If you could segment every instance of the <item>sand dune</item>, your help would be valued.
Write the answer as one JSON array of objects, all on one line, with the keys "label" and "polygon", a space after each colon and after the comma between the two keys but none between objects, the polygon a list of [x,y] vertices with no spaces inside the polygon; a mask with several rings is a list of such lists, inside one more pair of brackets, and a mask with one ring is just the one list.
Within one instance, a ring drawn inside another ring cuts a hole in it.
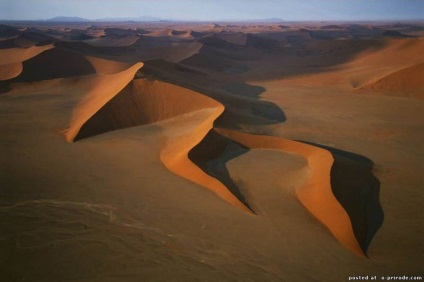
[{"label": "sand dune", "polygon": [[86,58],[90,63],[93,67],[95,71],[98,75],[115,74],[123,71],[131,67],[131,64],[123,62],[113,61],[103,59],[96,57],[86,56]]},{"label": "sand dune", "polygon": [[[224,200],[250,213],[249,208],[232,194],[228,188],[217,179],[207,174],[189,158],[190,151],[205,138],[206,134],[211,130],[215,119],[223,112],[224,108],[218,103],[195,92],[176,86],[157,81],[150,81],[138,79],[134,81],[107,103],[88,120],[83,125],[75,138],[76,140],[114,130],[152,123],[178,116],[201,111],[203,117],[196,126],[188,131],[175,133],[167,137],[168,141],[161,153],[161,159],[166,167],[176,174],[213,191]],[[299,154],[306,158],[311,168],[311,176],[307,183],[298,190],[297,194],[300,200],[311,213],[328,228],[333,235],[347,248],[361,255],[364,254],[355,237],[349,217],[332,193],[330,183],[330,170],[333,160],[330,154],[322,149],[292,141],[269,137],[249,135],[233,131],[220,130],[216,131],[250,148],[278,149],[288,152]]]},{"label": "sand dune", "polygon": [[121,36],[115,36],[107,35],[103,37],[99,38],[90,39],[83,41],[86,43],[93,46],[117,47],[125,47],[133,45],[140,38],[139,36],[134,34],[129,34],[131,35]]},{"label": "sand dune", "polygon": [[34,57],[39,54],[54,47],[51,45],[47,45],[45,46],[34,46],[27,48],[16,48],[4,49],[0,49],[1,54],[0,61],[0,65],[10,64],[11,63],[22,62]]},{"label": "sand dune", "polygon": [[0,116],[0,218],[0,280],[105,280],[156,281],[160,280],[203,281],[344,281],[351,275],[416,275],[421,273],[422,177],[418,172],[422,164],[423,61],[422,22],[403,23],[287,22],[283,25],[251,22],[240,23],[118,22],[89,24],[71,23],[26,22],[0,25]]},{"label": "sand dune", "polygon": [[394,72],[410,66],[422,61],[424,58],[421,51],[424,45],[421,39],[394,39],[387,41],[386,40],[384,48],[376,50],[370,50],[360,55],[347,66],[355,70],[359,69],[360,71],[351,78],[355,87],[359,87],[377,81]]},{"label": "sand dune", "polygon": [[15,63],[5,64],[0,66],[0,81],[4,80],[8,80],[17,77],[22,71],[23,67],[21,62],[17,62]]},{"label": "sand dune", "polygon": [[284,78],[283,81],[288,84],[318,86],[324,86],[330,83],[341,88],[356,89],[362,89],[361,93],[373,93],[386,95],[419,97],[422,93],[418,77],[421,77],[421,62],[424,58],[420,51],[423,48],[421,40],[413,39],[391,39],[378,42],[374,40],[367,41],[351,44],[346,40],[339,43],[332,40],[314,43],[307,47],[303,52],[311,52],[308,50],[313,50],[318,54],[322,54],[322,58],[327,58],[326,63],[337,64],[337,61],[331,61],[350,57],[347,63],[340,64],[335,67],[327,68],[326,72],[300,75]]},{"label": "sand dune", "polygon": [[75,77],[78,76],[92,74],[96,72],[88,60],[82,55],[82,54],[55,47],[48,50],[23,62],[23,72],[14,80],[21,81],[35,81],[52,79],[57,78]]},{"label": "sand dune", "polygon": [[139,63],[117,74],[100,76],[98,81],[94,84],[90,85],[89,91],[87,96],[81,98],[81,99],[73,110],[69,126],[63,133],[67,141],[70,142],[74,140],[81,128],[85,123],[88,120],[112,98],[120,92],[133,78],[136,72],[142,67],[143,63]]},{"label": "sand dune", "polygon": [[424,62],[416,65],[399,70],[384,77],[375,82],[370,83],[361,87],[361,89],[367,89],[379,92],[383,92],[387,95],[406,96],[407,97],[424,98]]},{"label": "sand dune", "polygon": [[[174,85],[158,81],[150,81],[142,79],[135,79],[128,86],[115,96],[99,110],[93,109],[94,115],[84,123],[75,138],[76,140],[118,129],[148,124],[187,114],[199,112],[199,121],[191,130],[181,133],[177,133],[167,137],[167,142],[160,154],[162,162],[172,172],[211,190],[224,200],[246,211],[250,212],[221,182],[205,173],[189,159],[188,155],[190,150],[201,141],[211,128],[214,121],[223,111],[223,106],[211,99],[193,91]],[[66,136],[69,141],[71,137],[67,132]],[[87,106],[87,112],[92,108]]]},{"label": "sand dune", "polygon": [[237,33],[221,33],[217,34],[217,38],[224,40],[237,45],[245,46],[247,42],[248,35],[247,35],[243,33],[239,32]]},{"label": "sand dune", "polygon": [[13,37],[17,36],[21,33],[21,29],[18,27],[14,27],[9,25],[1,24],[0,25],[0,38],[5,39],[13,38]]},{"label": "sand dune", "polygon": [[23,62],[32,58],[45,51],[53,48],[53,45],[47,45],[45,46],[33,46],[26,48],[16,48],[0,49],[0,80],[8,80],[14,78],[18,76],[22,73],[23,68],[22,64]]},{"label": "sand dune", "polygon": [[13,48],[27,48],[31,47],[35,45],[39,42],[33,34],[28,34],[24,33],[24,34],[19,35],[11,39],[0,41],[0,49]]},{"label": "sand dune", "polygon": [[309,179],[296,193],[301,202],[320,222],[324,224],[342,245],[354,252],[360,255],[364,255],[354,235],[350,220],[346,212],[333,195],[330,184],[330,171],[333,161],[331,154],[325,150],[296,142],[268,136],[259,136],[233,131],[219,129],[216,131],[250,148],[277,149],[287,152],[298,154],[303,156],[308,160],[308,164],[311,169],[311,174]]}]

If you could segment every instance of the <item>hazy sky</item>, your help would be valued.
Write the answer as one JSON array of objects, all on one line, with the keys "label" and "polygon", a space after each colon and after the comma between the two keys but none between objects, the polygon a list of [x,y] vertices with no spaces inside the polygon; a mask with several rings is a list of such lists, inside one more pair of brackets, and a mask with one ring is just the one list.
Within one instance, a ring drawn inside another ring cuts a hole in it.
[{"label": "hazy sky", "polygon": [[424,19],[424,0],[0,0],[0,19],[6,20],[13,19],[46,19],[58,16],[76,16],[91,19],[95,19],[107,17],[125,17],[152,16],[167,19],[196,20],[222,20],[231,19],[235,20],[250,19],[281,18],[285,20],[385,20],[418,19]]}]

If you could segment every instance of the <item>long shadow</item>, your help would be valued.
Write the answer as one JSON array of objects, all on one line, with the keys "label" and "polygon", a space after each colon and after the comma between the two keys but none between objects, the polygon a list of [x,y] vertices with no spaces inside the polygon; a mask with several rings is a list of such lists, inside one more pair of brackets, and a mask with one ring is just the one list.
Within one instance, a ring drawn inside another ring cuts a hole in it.
[{"label": "long shadow", "polygon": [[95,74],[95,69],[83,55],[74,52],[59,48],[53,48],[42,53],[30,59],[23,62],[23,70],[21,74],[15,78],[8,81],[12,83],[17,82],[31,82],[35,81],[74,77],[91,74]]},{"label": "long shadow", "polygon": [[9,83],[0,81],[0,95],[4,94],[10,91],[13,88],[11,88]]},{"label": "long shadow", "polygon": [[[286,116],[284,112],[280,107],[273,103],[268,101],[260,100],[260,96],[267,90],[264,87],[248,84],[243,81],[236,80],[230,83],[219,86],[212,86],[210,81],[197,80],[192,77],[198,75],[192,70],[183,70],[172,63],[165,62],[161,60],[150,61],[145,63],[144,67],[140,70],[141,76],[152,77],[188,88],[199,92],[219,102],[224,105],[225,109],[224,113],[216,120],[215,125],[219,127],[230,129],[240,129],[244,130],[247,126],[256,126],[277,124],[286,122]],[[185,76],[180,76],[174,77],[175,72],[179,73],[183,72]]]},{"label": "long shadow", "polygon": [[363,156],[349,152],[318,144],[304,141],[299,141],[301,142],[325,149],[333,155],[334,163],[331,169],[331,186],[334,195],[349,215],[352,225],[354,234],[365,254],[374,236],[382,225],[384,218],[384,213],[381,206],[379,198],[380,192],[380,182],[373,174],[374,163],[369,159]]},{"label": "long shadow", "polygon": [[264,125],[268,125],[282,123],[286,121],[286,115],[280,107],[271,102],[260,100],[260,95],[266,91],[264,87],[252,85],[242,82],[225,85],[223,88],[224,93],[217,93],[211,96],[217,100],[225,106],[225,112],[216,120],[216,125],[224,128],[243,129],[243,125],[255,126]]},{"label": "long shadow", "polygon": [[188,156],[190,160],[203,170],[207,174],[217,179],[223,183],[233,195],[237,197],[241,202],[253,212],[254,212],[245,198],[237,186],[232,180],[226,165],[227,162],[248,152],[249,149],[238,143],[217,133],[214,129],[211,129],[202,141],[190,151]]}]

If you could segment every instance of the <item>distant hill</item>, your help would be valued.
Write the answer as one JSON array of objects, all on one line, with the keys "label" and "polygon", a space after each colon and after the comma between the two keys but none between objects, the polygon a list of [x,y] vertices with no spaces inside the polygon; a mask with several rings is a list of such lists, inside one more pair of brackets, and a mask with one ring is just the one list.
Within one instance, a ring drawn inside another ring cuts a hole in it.
[{"label": "distant hill", "polygon": [[233,22],[238,22],[255,23],[279,23],[284,22],[284,20],[280,18],[268,18],[262,19],[258,18],[260,19],[222,19],[215,22],[226,22],[224,23]]},{"label": "distant hill", "polygon": [[83,18],[78,17],[74,17],[58,16],[50,19],[45,20],[47,21],[52,22],[90,22],[91,20]]},{"label": "distant hill", "polygon": [[125,22],[129,21],[140,22],[157,22],[163,20],[161,19],[156,17],[148,16],[141,16],[139,17],[130,17],[112,18],[106,18],[96,19],[96,21],[105,22]]},{"label": "distant hill", "polygon": [[257,21],[268,22],[283,22],[284,20],[280,18],[270,18],[266,19],[259,20]]},{"label": "distant hill", "polygon": [[[200,20],[192,19],[188,20],[168,19],[163,19],[151,16],[144,15],[146,16],[132,17],[112,17],[96,19],[92,20],[79,17],[74,17],[60,16],[45,20],[51,22],[94,22],[92,21],[99,22],[183,22],[181,21],[193,22],[202,21]],[[279,23],[285,20],[278,18],[270,18],[268,19],[243,19],[245,20],[239,19],[240,20],[233,19],[221,20],[218,22],[254,22],[275,23]]]}]

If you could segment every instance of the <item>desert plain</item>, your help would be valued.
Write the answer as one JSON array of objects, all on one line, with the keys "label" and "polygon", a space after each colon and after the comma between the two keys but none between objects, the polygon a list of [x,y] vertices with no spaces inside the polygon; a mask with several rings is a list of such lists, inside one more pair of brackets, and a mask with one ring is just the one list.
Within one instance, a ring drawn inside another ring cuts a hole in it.
[{"label": "desert plain", "polygon": [[104,23],[4,22],[0,29],[0,281],[344,281],[360,276],[384,278],[395,276],[423,277],[423,242],[424,28],[423,22],[386,22],[172,23]]}]

